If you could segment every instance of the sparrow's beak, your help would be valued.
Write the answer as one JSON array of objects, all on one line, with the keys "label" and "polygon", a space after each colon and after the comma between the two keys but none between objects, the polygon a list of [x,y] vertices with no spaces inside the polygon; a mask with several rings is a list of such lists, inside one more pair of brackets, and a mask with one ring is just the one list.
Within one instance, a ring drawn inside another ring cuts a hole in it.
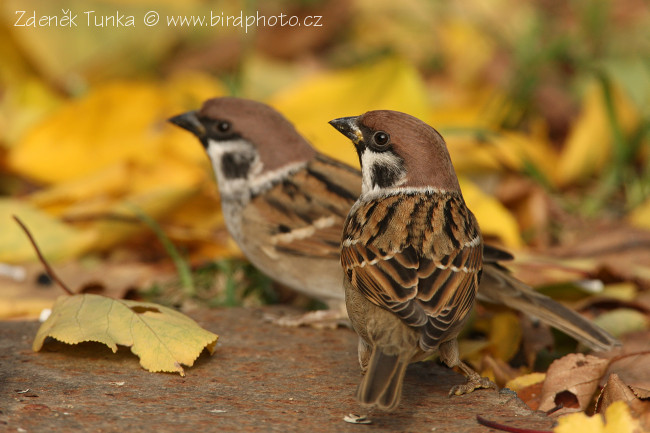
[{"label": "sparrow's beak", "polygon": [[351,117],[345,117],[332,120],[329,123],[340,132],[347,137],[357,146],[363,139],[362,133],[357,124],[358,116],[353,116]]},{"label": "sparrow's beak", "polygon": [[199,119],[196,111],[190,111],[171,118],[167,120],[174,124],[191,132],[195,135],[201,140],[206,136],[206,131],[204,126]]}]

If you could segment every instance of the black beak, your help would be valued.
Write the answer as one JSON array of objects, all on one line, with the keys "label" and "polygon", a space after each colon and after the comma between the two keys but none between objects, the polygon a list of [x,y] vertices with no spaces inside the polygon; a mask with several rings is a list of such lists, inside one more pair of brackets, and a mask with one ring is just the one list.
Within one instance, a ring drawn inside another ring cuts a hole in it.
[{"label": "black beak", "polygon": [[357,122],[359,116],[353,116],[351,117],[345,117],[332,120],[328,123],[331,125],[344,135],[350,139],[356,146],[363,140],[363,136]]},{"label": "black beak", "polygon": [[167,120],[178,126],[191,132],[195,135],[202,141],[204,140],[206,134],[206,130],[204,126],[199,119],[196,111],[190,111],[173,117]]}]

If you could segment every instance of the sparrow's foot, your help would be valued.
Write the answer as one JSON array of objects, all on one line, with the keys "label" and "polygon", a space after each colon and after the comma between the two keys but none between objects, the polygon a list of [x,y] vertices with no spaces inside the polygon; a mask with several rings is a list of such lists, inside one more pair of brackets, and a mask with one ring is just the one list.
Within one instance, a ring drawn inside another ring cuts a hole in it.
[{"label": "sparrow's foot", "polygon": [[349,321],[346,315],[336,310],[318,310],[305,313],[306,314],[277,317],[267,317],[271,322],[279,326],[292,327],[308,326],[318,329],[335,329],[341,326],[349,326]]},{"label": "sparrow's foot", "polygon": [[449,392],[449,396],[456,395],[461,395],[470,393],[477,389],[483,388],[490,389],[497,389],[497,385],[486,377],[482,377],[475,373],[475,376],[469,377],[466,383],[461,385],[456,385],[451,388]]},{"label": "sparrow's foot", "polygon": [[467,378],[467,382],[462,385],[457,385],[452,387],[449,392],[449,396],[454,395],[460,395],[470,393],[479,388],[487,388],[498,389],[495,383],[487,378],[481,376],[466,364],[459,359],[458,345],[457,340],[453,339],[441,344],[439,348],[441,359],[450,367],[458,367]]}]

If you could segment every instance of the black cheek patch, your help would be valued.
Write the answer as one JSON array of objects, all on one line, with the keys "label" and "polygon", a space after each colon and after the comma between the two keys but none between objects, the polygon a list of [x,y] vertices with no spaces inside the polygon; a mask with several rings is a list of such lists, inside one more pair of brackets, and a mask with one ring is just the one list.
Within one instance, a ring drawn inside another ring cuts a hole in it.
[{"label": "black cheek patch", "polygon": [[400,173],[393,168],[378,164],[375,164],[372,169],[371,177],[373,186],[377,186],[381,188],[389,187],[393,185],[398,181],[400,177]]},{"label": "black cheek patch", "polygon": [[225,153],[221,160],[221,168],[224,175],[227,179],[237,179],[246,178],[250,169],[254,159],[251,155],[247,155],[239,153]]}]

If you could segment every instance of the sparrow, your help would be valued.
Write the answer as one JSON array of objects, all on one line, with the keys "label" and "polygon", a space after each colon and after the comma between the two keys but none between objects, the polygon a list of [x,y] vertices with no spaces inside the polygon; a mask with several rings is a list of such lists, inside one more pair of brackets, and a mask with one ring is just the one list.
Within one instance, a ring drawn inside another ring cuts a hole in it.
[{"label": "sparrow", "polygon": [[[343,224],[350,209],[361,193],[361,171],[318,152],[301,136],[284,116],[268,105],[256,101],[231,97],[208,99],[199,110],[187,112],[171,118],[170,122],[193,133],[200,141],[211,160],[219,189],[223,214],[230,234],[250,261],[274,280],[301,293],[327,304],[330,310],[312,312],[300,317],[280,318],[277,323],[288,325],[329,325],[339,323],[345,315],[344,306],[343,274],[340,264],[340,243]],[[513,256],[498,247],[483,245],[483,276],[478,295],[478,300],[504,305],[538,318],[542,321],[565,332],[595,350],[607,350],[617,343],[615,339],[585,318],[513,277],[500,263],[513,260]]]},{"label": "sparrow", "polygon": [[399,405],[407,365],[439,352],[441,360],[451,367],[458,367],[467,377],[467,382],[450,389],[450,395],[469,393],[478,388],[495,388],[496,384],[481,376],[460,360],[457,339],[474,305],[483,267],[483,242],[478,222],[466,205],[444,140],[436,130],[415,117],[397,111],[380,110],[368,112],[360,116],[336,119],[329,122],[353,142],[360,159],[362,175],[362,192],[348,214],[343,228],[341,257],[347,311],[354,329],[359,335],[359,360],[365,373],[356,395],[361,405],[392,411]]},{"label": "sparrow", "polygon": [[286,118],[269,106],[255,101],[231,97],[223,97],[207,100],[200,110],[188,112],[171,118],[170,122],[188,130],[198,137],[211,161],[219,189],[222,210],[228,231],[250,262],[278,282],[298,292],[325,303],[329,307],[331,315],[318,310],[295,321],[280,324],[301,324],[345,317],[343,302],[342,273],[339,262],[341,229],[347,213],[359,194],[357,170],[318,152],[300,135]]}]

